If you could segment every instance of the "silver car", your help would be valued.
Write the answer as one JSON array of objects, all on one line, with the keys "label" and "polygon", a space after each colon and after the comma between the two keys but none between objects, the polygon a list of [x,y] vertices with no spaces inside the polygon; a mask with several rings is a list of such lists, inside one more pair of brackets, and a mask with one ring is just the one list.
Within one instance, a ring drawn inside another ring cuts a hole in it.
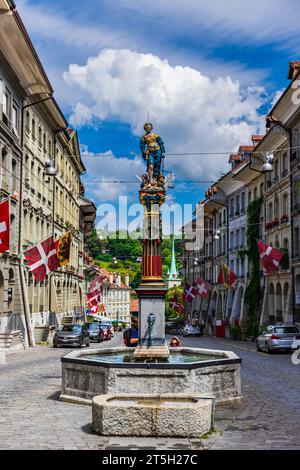
[{"label": "silver car", "polygon": [[300,339],[300,334],[299,330],[296,326],[290,325],[270,325],[258,336],[257,341],[257,351],[263,351],[269,353],[275,350],[292,350],[294,347],[294,342]]}]

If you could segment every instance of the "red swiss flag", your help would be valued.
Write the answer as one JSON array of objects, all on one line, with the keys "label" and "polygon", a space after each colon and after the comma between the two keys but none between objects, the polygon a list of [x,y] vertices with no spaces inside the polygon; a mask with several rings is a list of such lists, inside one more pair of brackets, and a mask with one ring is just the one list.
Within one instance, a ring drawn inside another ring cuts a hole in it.
[{"label": "red swiss flag", "polygon": [[61,267],[57,256],[57,252],[55,246],[52,235],[46,239],[40,242],[32,248],[27,251],[24,256],[34,276],[34,278],[40,282],[42,282],[49,273],[59,267]]},{"label": "red swiss flag", "polygon": [[9,250],[10,234],[10,223],[9,204],[9,200],[7,200],[1,203],[0,204],[0,252],[4,252]]},{"label": "red swiss flag", "polygon": [[263,266],[268,274],[273,272],[278,269],[280,262],[284,255],[284,252],[275,248],[271,246],[263,244],[260,240],[257,243],[260,256],[260,260]]},{"label": "red swiss flag", "polygon": [[198,278],[196,282],[196,287],[198,291],[198,295],[202,297],[203,298],[208,298],[210,292],[213,286],[201,278]]},{"label": "red swiss flag", "polygon": [[188,302],[192,302],[197,295],[198,293],[197,289],[193,286],[188,283],[185,284],[184,300]]}]

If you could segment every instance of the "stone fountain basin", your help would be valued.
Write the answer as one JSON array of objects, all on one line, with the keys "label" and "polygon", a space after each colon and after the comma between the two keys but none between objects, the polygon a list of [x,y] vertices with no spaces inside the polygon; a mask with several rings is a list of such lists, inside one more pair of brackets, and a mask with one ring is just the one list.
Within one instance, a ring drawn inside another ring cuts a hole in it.
[{"label": "stone fountain basin", "polygon": [[[212,359],[197,362],[159,363],[110,362],[109,360],[99,360],[99,356],[106,356],[110,354],[132,354],[132,348],[119,347],[121,348],[111,348],[73,351],[62,358],[62,389],[60,399],[78,403],[92,404],[92,400],[96,395],[109,394],[145,394],[149,393],[156,394],[181,393],[214,396],[218,402],[225,402],[241,397],[241,388],[240,369],[241,359],[231,351],[212,350],[196,348],[175,348],[170,350],[170,354],[176,353],[211,356]],[[95,355],[95,360],[91,359]]]},{"label": "stone fountain basin", "polygon": [[109,395],[95,396],[92,402],[92,427],[95,432],[101,435],[123,436],[184,437],[199,437],[211,431],[212,425],[213,399],[183,394],[166,394],[157,396],[152,394],[138,395]]}]

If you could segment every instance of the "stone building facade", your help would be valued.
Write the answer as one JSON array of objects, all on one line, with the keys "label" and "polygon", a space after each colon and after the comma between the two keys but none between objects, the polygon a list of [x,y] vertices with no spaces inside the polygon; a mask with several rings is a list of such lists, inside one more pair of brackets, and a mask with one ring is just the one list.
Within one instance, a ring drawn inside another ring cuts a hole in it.
[{"label": "stone building facade", "polygon": [[[193,317],[203,321],[208,319],[207,332],[214,334],[216,320],[221,319],[228,325],[242,322],[248,314],[244,305],[244,294],[249,282],[251,271],[247,258],[246,236],[248,223],[246,215],[247,206],[254,201],[262,201],[259,216],[259,239],[265,243],[282,250],[285,254],[278,270],[271,274],[266,274],[261,266],[260,276],[262,299],[259,305],[260,317],[258,322],[262,325],[268,323],[293,323],[300,324],[300,146],[300,103],[295,94],[300,76],[300,62],[290,62],[288,76],[290,83],[266,117],[266,132],[264,136],[258,135],[252,136],[252,145],[240,146],[238,152],[230,156],[231,170],[221,178],[207,191],[205,200],[201,202],[205,208],[203,218],[205,226],[204,257],[200,261],[204,266],[205,279],[214,285],[205,309],[197,305],[198,314]],[[224,290],[217,282],[218,265],[223,261],[236,273],[237,278],[231,289]],[[198,253],[189,251],[185,275],[188,280],[193,280],[193,259],[198,258]],[[272,172],[262,173],[261,169],[267,153],[272,153],[274,157]],[[227,224],[225,213],[227,207],[228,214]],[[225,237],[222,233],[226,234],[228,241],[226,246]],[[223,334],[229,334],[226,327]]]},{"label": "stone building facade", "polygon": [[117,273],[111,273],[101,268],[99,273],[107,277],[103,283],[103,290],[101,296],[101,301],[104,305],[107,317],[114,321],[123,322],[129,324],[131,323],[131,316],[130,311],[131,299],[130,297],[131,289],[129,285],[129,275],[125,275],[123,280],[121,274]]},{"label": "stone building facade", "polygon": [[[83,315],[84,301],[83,293],[84,283],[84,260],[86,256],[85,237],[89,228],[94,223],[96,208],[84,195],[84,191],[80,178],[85,169],[81,159],[77,132],[70,128],[61,110],[53,97],[53,89],[13,2],[6,0],[7,13],[1,10],[0,21],[0,200],[10,197],[11,229],[11,242],[9,251],[0,255],[0,346],[17,348],[29,344],[34,345],[36,333],[42,328],[60,324],[63,316]],[[48,275],[43,282],[36,282],[23,258],[26,250],[42,240],[52,235],[55,241],[67,232],[71,232],[72,238],[70,261],[65,267],[60,268]],[[52,176],[48,176],[46,169],[49,164],[58,171]],[[8,290],[12,286],[13,294],[9,299]],[[84,210],[87,206],[92,208],[91,212]]]}]

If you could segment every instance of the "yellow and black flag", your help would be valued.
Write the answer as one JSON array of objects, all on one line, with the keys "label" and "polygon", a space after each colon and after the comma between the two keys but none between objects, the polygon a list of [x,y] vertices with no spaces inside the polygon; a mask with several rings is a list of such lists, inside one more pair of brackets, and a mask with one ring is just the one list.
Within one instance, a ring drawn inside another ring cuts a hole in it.
[{"label": "yellow and black flag", "polygon": [[70,232],[68,232],[60,238],[55,242],[55,246],[57,251],[57,256],[61,267],[68,264],[70,260],[71,244],[72,237]]}]

